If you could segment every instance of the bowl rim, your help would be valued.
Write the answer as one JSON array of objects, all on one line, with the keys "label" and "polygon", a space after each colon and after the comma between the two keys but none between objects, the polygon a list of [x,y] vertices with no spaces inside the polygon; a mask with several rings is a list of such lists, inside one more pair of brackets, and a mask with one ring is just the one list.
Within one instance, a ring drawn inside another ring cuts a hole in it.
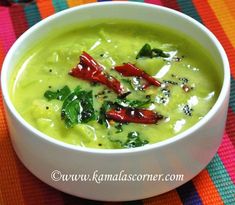
[{"label": "bowl rim", "polygon": [[[128,2],[116,1],[114,2],[102,2],[90,3],[83,5],[78,6],[61,11],[46,18],[36,24],[23,33],[15,42],[8,52],[5,58],[2,66],[1,77],[1,84],[3,99],[5,103],[12,115],[27,131],[31,132],[42,140],[44,140],[48,143],[58,146],[63,149],[68,149],[72,151],[92,153],[101,154],[121,154],[141,152],[148,151],[166,146],[177,142],[189,136],[197,130],[198,130],[212,118],[216,113],[222,105],[226,98],[229,91],[230,85],[230,71],[229,62],[226,54],[224,49],[218,40],[213,33],[202,24],[197,21],[191,17],[185,14],[175,10],[161,6],[151,4],[136,2]],[[88,9],[94,7],[102,7],[105,6],[134,6],[139,8],[144,7],[147,9],[154,9],[163,11],[171,13],[185,19],[193,24],[207,34],[218,50],[223,63],[223,78],[221,90],[219,95],[215,103],[209,112],[199,121],[191,127],[181,133],[180,133],[162,141],[140,147],[133,148],[129,149],[106,149],[83,147],[66,143],[58,140],[43,133],[35,128],[26,121],[18,112],[14,106],[11,100],[8,92],[7,69],[10,66],[11,60],[16,49],[33,31],[38,29],[52,20],[68,13],[81,10]]]}]

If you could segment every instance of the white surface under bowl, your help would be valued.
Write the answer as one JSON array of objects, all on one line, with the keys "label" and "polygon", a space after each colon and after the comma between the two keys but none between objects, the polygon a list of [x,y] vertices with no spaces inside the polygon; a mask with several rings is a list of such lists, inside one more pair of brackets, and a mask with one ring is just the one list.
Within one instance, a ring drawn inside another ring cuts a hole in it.
[{"label": "white surface under bowl", "polygon": [[[97,200],[110,201],[136,200],[153,196],[166,192],[177,187],[191,179],[201,171],[209,162],[215,154],[220,144],[224,129],[229,97],[230,75],[228,60],[223,48],[213,34],[201,24],[189,17],[176,11],[162,7],[142,3],[124,2],[108,2],[104,3],[97,3],[85,5],[69,9],[56,14],[42,21],[31,28],[26,32],[17,40],[8,53],[5,59],[2,70],[1,83],[8,125],[13,146],[18,156],[22,162],[33,174],[46,183],[60,190],[76,196]],[[25,121],[15,109],[10,99],[8,91],[8,84],[11,74],[17,63],[24,53],[37,42],[49,33],[58,28],[65,27],[71,24],[80,23],[94,19],[127,19],[150,23],[163,25],[184,33],[202,44],[211,56],[220,69],[218,72],[222,74],[223,84],[218,99],[213,107],[204,118],[192,127],[184,132],[167,140],[154,144],[143,147],[131,149],[111,150],[102,150],[78,147],[61,142],[49,137],[35,129]],[[98,183],[98,177],[102,174],[110,174],[117,176],[127,174],[135,175],[146,174],[184,174],[183,181],[168,181],[164,180],[154,181],[141,180],[131,181],[102,181]],[[83,174],[90,175],[90,180],[86,181],[79,180],[74,182],[72,178],[66,180],[61,177],[60,173],[65,174]]]}]

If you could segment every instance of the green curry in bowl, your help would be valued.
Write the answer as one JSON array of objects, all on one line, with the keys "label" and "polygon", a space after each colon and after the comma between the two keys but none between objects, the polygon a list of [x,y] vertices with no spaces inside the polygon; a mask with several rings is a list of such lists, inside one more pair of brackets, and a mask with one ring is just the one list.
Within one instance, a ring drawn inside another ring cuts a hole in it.
[{"label": "green curry in bowl", "polygon": [[70,144],[87,147],[107,149],[130,148],[158,142],[170,138],[194,125],[210,110],[217,98],[222,83],[217,81],[217,73],[210,72],[215,66],[201,46],[190,38],[163,27],[156,27],[133,22],[125,22],[117,20],[113,20],[108,23],[102,21],[70,29],[64,32],[50,34],[48,38],[39,43],[30,50],[19,63],[18,67],[12,76],[10,90],[12,100],[17,110],[28,123],[49,136]]}]

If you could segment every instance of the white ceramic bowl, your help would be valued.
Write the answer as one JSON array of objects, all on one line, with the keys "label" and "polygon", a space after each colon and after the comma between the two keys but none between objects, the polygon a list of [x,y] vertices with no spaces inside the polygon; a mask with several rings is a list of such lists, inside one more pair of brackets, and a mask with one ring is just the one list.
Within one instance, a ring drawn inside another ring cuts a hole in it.
[{"label": "white ceramic bowl", "polygon": [[[5,59],[2,70],[1,83],[8,125],[13,146],[18,156],[22,162],[33,174],[46,183],[62,191],[81,197],[98,200],[113,201],[135,200],[149,197],[163,193],[177,187],[191,179],[201,171],[209,162],[215,154],[220,144],[224,129],[228,105],[230,81],[229,63],[224,50],[221,45],[212,33],[202,25],[188,16],[173,10],[162,7],[140,3],[122,2],[108,2],[90,4],[69,9],[54,15],[42,21],[31,28],[20,37],[11,48]],[[16,64],[23,54],[38,41],[50,32],[59,28],[66,27],[71,24],[77,23],[78,24],[85,21],[100,18],[128,19],[167,26],[184,33],[201,43],[219,66],[219,71],[223,83],[220,94],[217,101],[213,107],[203,119],[186,131],[176,136],[164,141],[151,145],[143,147],[131,149],[113,150],[100,150],[87,148],[83,148],[63,143],[45,135],[28,124],[19,114],[14,107],[9,97],[8,90],[8,82],[12,72]],[[94,180],[86,181],[80,181],[75,182],[70,178],[67,182],[62,179],[55,181],[60,176],[59,172],[53,172],[54,181],[51,177],[52,170],[57,170],[64,174],[84,174],[93,176],[95,170],[97,170],[96,174],[111,174],[116,175],[122,172],[122,174],[184,174],[184,181],[124,181],[104,182],[98,183]]]}]

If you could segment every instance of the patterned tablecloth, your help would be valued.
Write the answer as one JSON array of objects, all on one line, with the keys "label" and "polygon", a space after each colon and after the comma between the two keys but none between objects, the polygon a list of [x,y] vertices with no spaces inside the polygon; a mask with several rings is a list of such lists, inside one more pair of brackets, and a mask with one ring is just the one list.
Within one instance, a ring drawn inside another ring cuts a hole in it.
[{"label": "patterned tablecloth", "polygon": [[[161,204],[165,205],[184,204],[208,204],[217,205],[222,204],[235,205],[235,0],[169,0],[146,0],[145,3],[156,4],[174,9],[180,11],[189,15],[205,25],[215,34],[225,49],[229,58],[231,69],[231,93],[226,128],[221,146],[213,159],[207,167],[197,176],[192,180],[178,188],[162,195],[143,200],[129,202],[117,203],[115,204],[123,204],[138,205],[143,204],[147,205]],[[0,99],[0,205],[11,205],[24,204],[29,205],[90,204],[111,204],[113,203],[91,201],[68,195],[52,188],[42,182],[32,175],[21,163],[13,150],[10,140],[3,109],[2,101]],[[75,6],[95,1],[93,0],[39,0],[35,1],[19,0],[12,1],[0,0],[0,65],[1,65],[7,52],[16,39],[26,30],[42,19],[56,12]],[[135,0],[141,2],[144,0]],[[0,91],[0,98],[2,96]]]}]

